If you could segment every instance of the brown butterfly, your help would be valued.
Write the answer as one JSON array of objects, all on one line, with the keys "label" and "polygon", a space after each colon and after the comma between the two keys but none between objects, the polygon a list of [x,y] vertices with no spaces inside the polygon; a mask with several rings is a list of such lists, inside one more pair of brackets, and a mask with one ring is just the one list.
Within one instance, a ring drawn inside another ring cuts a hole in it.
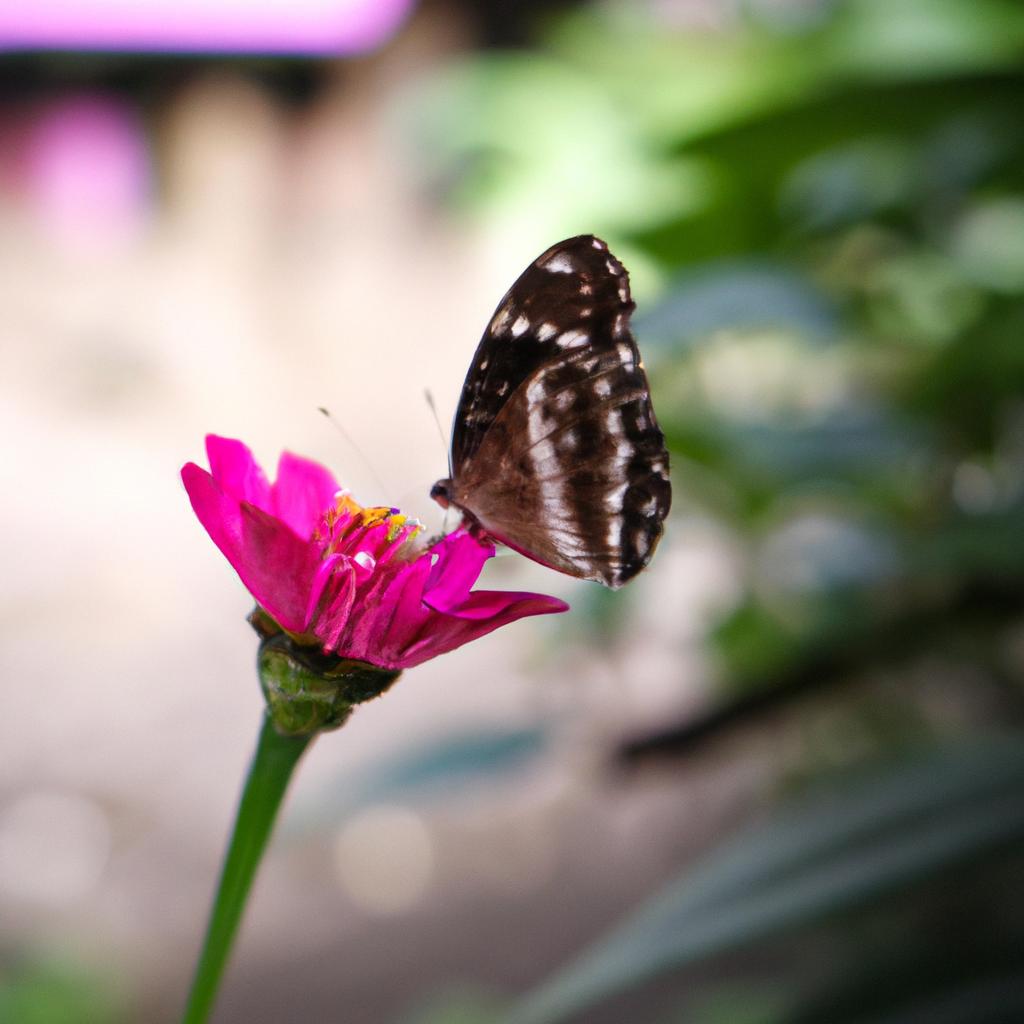
[{"label": "brown butterfly", "polygon": [[617,589],[646,566],[660,537],[671,500],[667,450],[653,412],[646,375],[628,321],[634,306],[626,271],[601,239],[584,234],[553,245],[527,268],[503,298],[481,340],[467,374],[454,421],[449,478],[436,482],[430,495],[444,507],[456,505],[471,528],[557,570]]}]

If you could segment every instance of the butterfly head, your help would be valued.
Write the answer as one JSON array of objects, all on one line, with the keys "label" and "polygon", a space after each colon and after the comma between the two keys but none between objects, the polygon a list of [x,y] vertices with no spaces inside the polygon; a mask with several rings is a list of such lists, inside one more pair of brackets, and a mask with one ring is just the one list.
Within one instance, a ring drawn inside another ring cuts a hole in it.
[{"label": "butterfly head", "polygon": [[431,498],[436,501],[445,512],[452,508],[456,509],[460,516],[462,528],[480,540],[488,539],[491,543],[499,538],[489,536],[488,531],[483,528],[474,513],[455,500],[455,482],[448,477],[437,481],[433,486],[430,493]]},{"label": "butterfly head", "polygon": [[450,507],[451,503],[452,480],[445,478],[437,481],[430,490],[430,497],[438,503],[442,509],[446,510]]}]

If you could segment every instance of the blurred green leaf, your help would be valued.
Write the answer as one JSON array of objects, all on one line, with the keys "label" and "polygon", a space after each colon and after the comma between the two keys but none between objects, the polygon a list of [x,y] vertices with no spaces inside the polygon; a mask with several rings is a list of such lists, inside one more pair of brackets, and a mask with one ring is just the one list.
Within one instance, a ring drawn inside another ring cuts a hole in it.
[{"label": "blurred green leaf", "polygon": [[419,1007],[401,1017],[401,1024],[496,1024],[500,1014],[498,1004],[492,996],[482,992],[458,990],[454,992],[431,996],[425,1005]]},{"label": "blurred green leaf", "polygon": [[834,306],[809,278],[779,264],[750,261],[730,261],[705,266],[679,276],[664,292],[657,302],[637,315],[634,326],[646,349],[679,348],[704,340],[717,331],[768,328],[787,329],[802,337],[825,341],[834,340],[838,330],[838,318]]},{"label": "blurred green leaf", "polygon": [[1012,0],[976,0],[966,4],[958,0],[902,0],[895,4],[882,0],[849,0],[838,5],[833,30],[828,37],[827,56],[839,72],[854,70],[883,78],[942,75],[965,70],[1007,66],[1019,58],[1024,40],[1024,11]]},{"label": "blurred green leaf", "polygon": [[541,246],[553,235],[593,230],[597,219],[605,235],[639,224],[655,224],[667,211],[688,212],[703,205],[709,188],[706,173],[697,161],[656,152],[638,132],[634,121],[594,79],[592,69],[581,68],[534,53],[493,55],[452,65],[407,100],[402,115],[413,137],[431,142],[416,148],[430,153],[434,164],[423,167],[429,186],[463,208],[486,209],[538,235]]},{"label": "blurred green leaf", "polygon": [[[777,992],[761,991],[746,991],[741,986],[701,1000],[695,1006],[687,1008],[686,1013],[678,1017],[678,1024],[779,1024],[782,999]],[[677,1024],[674,1018],[670,1024]]]},{"label": "blurred green leaf", "polygon": [[785,210],[804,230],[818,230],[864,219],[904,203],[917,184],[913,171],[913,150],[907,141],[881,136],[863,136],[810,156],[796,164],[782,184],[780,200]]},{"label": "blurred green leaf", "polygon": [[979,202],[963,216],[955,226],[952,247],[954,255],[966,275],[973,280],[1000,292],[1024,292],[1024,196],[1003,196],[998,198]]},{"label": "blurred green leaf", "polygon": [[120,1000],[111,979],[62,958],[19,961],[11,965],[0,964],[0,1021],[21,1024],[117,1024],[125,1019],[120,1008]]},{"label": "blurred green leaf", "polygon": [[669,886],[629,920],[515,1007],[502,1024],[547,1024],[567,1020],[602,999],[653,976],[849,908],[924,879],[950,865],[976,859],[999,847],[1024,840],[1024,744],[1018,736],[965,747],[940,749],[881,774],[865,775],[781,812],[769,824],[740,837],[707,858],[704,864]]}]

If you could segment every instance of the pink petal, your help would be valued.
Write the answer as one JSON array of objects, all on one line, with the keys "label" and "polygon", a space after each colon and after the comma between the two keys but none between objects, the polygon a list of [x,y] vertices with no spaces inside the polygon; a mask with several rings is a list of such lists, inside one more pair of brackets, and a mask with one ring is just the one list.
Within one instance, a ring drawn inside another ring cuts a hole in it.
[{"label": "pink petal", "polygon": [[363,659],[390,668],[402,667],[401,652],[419,636],[428,615],[421,602],[424,583],[430,571],[429,559],[421,558],[415,562],[404,565],[396,571],[382,573],[358,594],[357,603],[358,611],[346,626],[345,634],[337,649],[340,655]]},{"label": "pink petal", "polygon": [[310,624],[306,614],[310,589],[320,559],[317,547],[303,541],[274,517],[253,505],[244,502],[241,507],[244,529],[243,533],[245,562],[241,567],[235,566],[243,582],[257,600],[281,626],[294,632],[305,632]]},{"label": "pink petal", "polygon": [[496,553],[493,545],[481,542],[465,531],[459,530],[443,538],[431,548],[431,554],[438,556],[426,585],[423,597],[424,604],[437,611],[444,612],[463,602],[478,578],[485,562]]},{"label": "pink petal", "polygon": [[276,480],[272,486],[272,509],[294,532],[304,539],[308,539],[312,534],[324,512],[334,504],[335,496],[339,489],[337,481],[328,469],[313,461],[286,452],[281,455],[278,465]]},{"label": "pink petal", "polygon": [[412,667],[443,653],[449,652],[502,626],[522,618],[535,615],[564,612],[570,606],[555,598],[540,594],[479,591],[473,594],[457,615],[432,614],[420,639],[406,649],[398,667]]},{"label": "pink petal", "polygon": [[307,598],[304,620],[307,624],[312,623],[325,592],[331,583],[334,570],[345,556],[339,553],[335,553],[322,559],[316,567]]},{"label": "pink petal", "polygon": [[257,601],[282,627],[299,633],[306,630],[305,611],[311,584],[319,558],[315,547],[302,541],[279,521],[267,513],[226,493],[210,474],[192,462],[182,468],[182,479],[197,517]]},{"label": "pink petal", "polygon": [[246,501],[266,511],[273,511],[270,486],[262,470],[256,462],[250,449],[240,441],[210,434],[205,438],[210,471],[214,479],[227,494],[240,501]]},{"label": "pink petal", "polygon": [[459,605],[445,610],[445,615],[462,620],[478,620],[506,615],[511,607],[537,609],[523,611],[517,618],[527,615],[551,613],[559,613],[569,610],[569,604],[552,596],[529,592],[481,591],[471,592],[465,601]]},{"label": "pink petal", "polygon": [[333,571],[325,583],[322,594],[309,625],[325,651],[338,652],[345,631],[350,627],[353,608],[356,598],[356,588],[355,573],[351,562],[343,556],[338,559]]},{"label": "pink petal", "polygon": [[241,543],[241,519],[239,502],[235,498],[228,496],[208,471],[193,463],[188,463],[181,469],[181,477],[196,516],[221,550],[232,549]]}]

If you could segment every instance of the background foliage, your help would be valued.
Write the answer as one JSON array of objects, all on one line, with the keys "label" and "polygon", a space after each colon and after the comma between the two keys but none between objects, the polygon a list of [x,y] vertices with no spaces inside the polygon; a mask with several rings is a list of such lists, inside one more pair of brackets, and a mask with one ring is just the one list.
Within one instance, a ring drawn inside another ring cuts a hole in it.
[{"label": "background foliage", "polygon": [[[611,3],[578,10],[548,24],[540,52],[484,54],[449,70],[415,119],[443,141],[433,173],[457,208],[485,218],[554,220],[566,234],[595,223],[632,268],[642,307],[636,320],[672,453],[677,525],[706,516],[731,537],[741,554],[742,596],[709,629],[719,695],[707,714],[628,742],[620,753],[629,764],[685,763],[702,742],[795,705],[826,686],[842,689],[844,703],[829,735],[805,757],[787,812],[708,857],[504,1020],[871,1021],[1003,1021],[1021,1015],[1020,916],[1004,902],[1021,869],[1019,768],[1002,774],[1020,739],[1024,585],[1024,129],[1017,112],[1024,95],[1024,13],[1016,4],[920,0],[897,4],[855,0],[832,4],[744,4],[726,30],[674,32],[666,6]],[[588,621],[596,637],[632,621],[598,596]],[[935,693],[950,685],[973,710],[965,722],[936,714]],[[828,970],[778,954],[780,942],[805,956],[819,943],[834,950]],[[645,986],[661,998],[631,1003],[620,991]],[[711,960],[712,995],[691,964]],[[961,789],[992,784],[994,801]],[[797,797],[813,781],[831,796]],[[584,165],[586,188],[564,191]]]}]

